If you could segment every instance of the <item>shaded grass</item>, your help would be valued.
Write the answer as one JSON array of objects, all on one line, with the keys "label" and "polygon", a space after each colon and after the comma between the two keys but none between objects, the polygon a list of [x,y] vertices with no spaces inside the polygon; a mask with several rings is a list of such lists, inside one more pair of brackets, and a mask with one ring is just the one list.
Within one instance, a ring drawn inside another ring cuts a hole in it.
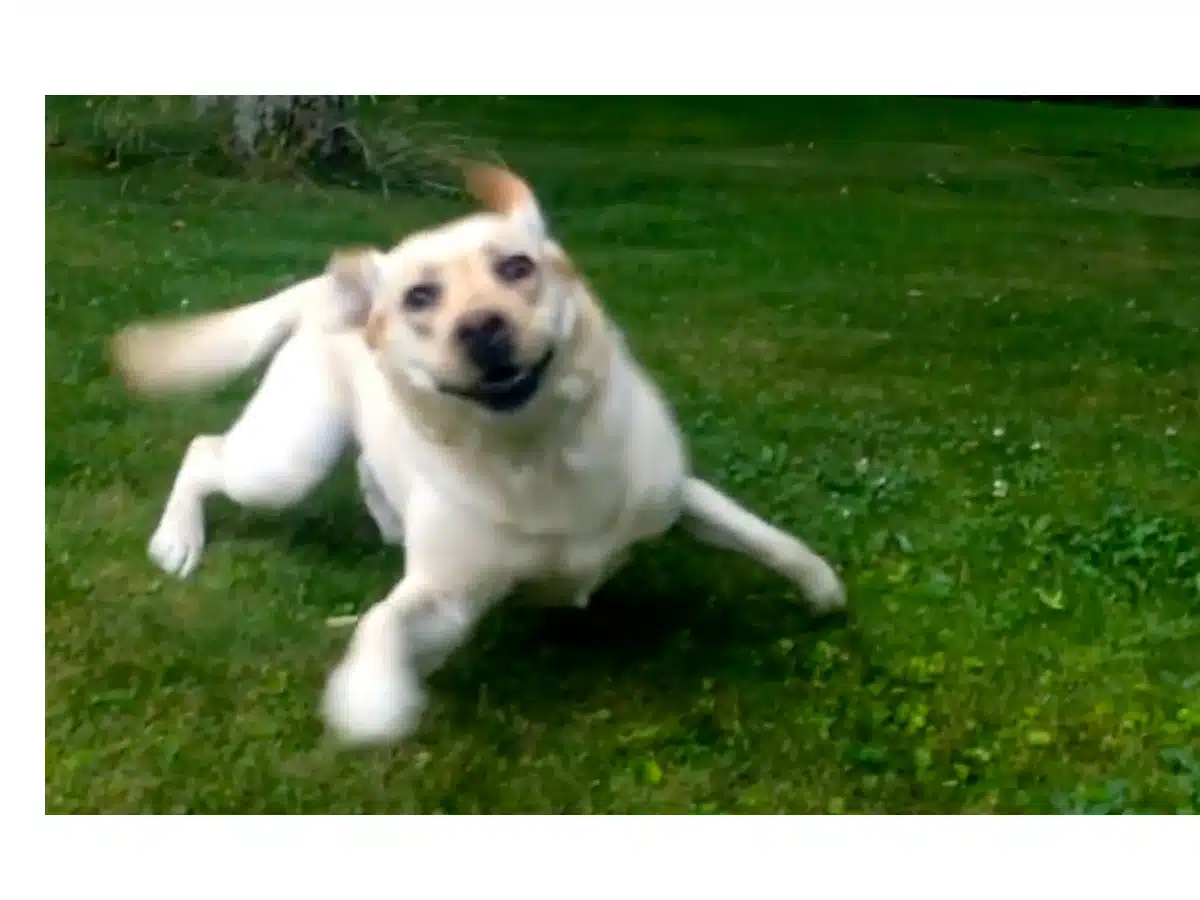
[{"label": "shaded grass", "polygon": [[445,99],[440,111],[490,139],[537,185],[556,227],[677,407],[700,471],[830,555],[846,571],[856,611],[848,623],[812,623],[775,577],[675,539],[642,553],[586,614],[512,610],[487,622],[479,638],[435,679],[435,707],[418,741],[401,749],[336,755],[323,742],[314,703],[344,637],[325,630],[324,616],[361,608],[394,582],[401,560],[377,544],[345,471],[296,514],[266,517],[214,503],[209,552],[193,584],[166,582],[144,560],[144,546],[187,439],[226,426],[253,384],[171,406],[132,402],[104,368],[103,337],[133,317],[241,302],[317,269],[337,244],[382,242],[466,207],[453,201],[224,180],[168,165],[96,171],[65,146],[47,155],[47,808],[52,811],[489,812],[1076,812],[1193,810],[1200,799],[1200,408],[1200,193],[1182,168],[1199,135],[1197,114],[955,101],[806,100],[572,101],[512,99],[494,104]]}]

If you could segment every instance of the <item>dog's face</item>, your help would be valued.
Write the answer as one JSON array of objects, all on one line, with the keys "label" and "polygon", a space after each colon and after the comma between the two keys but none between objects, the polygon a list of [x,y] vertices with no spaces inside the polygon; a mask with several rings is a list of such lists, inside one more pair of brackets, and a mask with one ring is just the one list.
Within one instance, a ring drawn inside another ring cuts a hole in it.
[{"label": "dog's face", "polygon": [[394,375],[405,378],[416,389],[456,397],[496,414],[509,415],[526,408],[540,393],[558,347],[569,336],[575,320],[574,296],[576,283],[565,255],[550,239],[534,195],[520,178],[499,168],[481,167],[468,171],[468,186],[488,210],[408,237],[385,255],[374,251],[344,251],[333,258],[329,267],[342,289],[369,303],[367,340]]}]

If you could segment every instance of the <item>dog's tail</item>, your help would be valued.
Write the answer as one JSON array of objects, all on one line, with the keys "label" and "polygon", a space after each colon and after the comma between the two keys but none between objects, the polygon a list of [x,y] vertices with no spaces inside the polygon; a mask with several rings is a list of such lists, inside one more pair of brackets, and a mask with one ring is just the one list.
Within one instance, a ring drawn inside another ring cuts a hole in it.
[{"label": "dog's tail", "polygon": [[324,330],[355,325],[363,310],[351,309],[331,262],[331,269],[257,302],[192,317],[137,323],[115,334],[109,346],[113,363],[129,388],[142,394],[163,394],[216,388],[270,357],[297,328],[306,323]]}]

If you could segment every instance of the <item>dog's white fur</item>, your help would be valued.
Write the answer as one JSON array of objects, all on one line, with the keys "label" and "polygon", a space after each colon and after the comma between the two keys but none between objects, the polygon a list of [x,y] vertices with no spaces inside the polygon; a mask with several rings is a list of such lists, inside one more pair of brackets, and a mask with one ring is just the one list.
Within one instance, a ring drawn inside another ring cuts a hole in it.
[{"label": "dog's white fur", "polygon": [[[338,253],[325,273],[253,304],[188,320],[135,326],[118,335],[113,346],[118,367],[135,390],[163,393],[214,386],[274,354],[256,393],[226,434],[197,436],[187,450],[148,548],[150,557],[167,572],[186,578],[201,559],[205,538],[204,499],[218,492],[247,507],[288,507],[303,500],[328,474],[352,442],[359,449],[358,472],[364,500],[385,541],[405,547],[405,572],[396,587],[360,617],[344,657],[331,674],[322,705],[326,723],[346,743],[382,742],[403,738],[417,727],[425,700],[421,680],[466,641],[481,616],[520,586],[545,602],[581,607],[639,543],[661,535],[677,523],[708,544],[746,554],[798,585],[817,612],[843,607],[845,590],[831,567],[802,542],[767,523],[689,472],[686,449],[669,408],[562,251],[549,237],[537,201],[522,180],[504,170],[481,168],[471,174],[472,189],[489,210],[407,238],[389,252]],[[480,305],[503,310],[513,323],[523,364],[553,348],[554,358],[535,398],[516,412],[495,413],[441,388],[469,385],[471,374],[449,336],[454,322]],[[498,248],[527,253],[538,265],[538,276],[512,291],[488,279]],[[448,284],[439,309],[418,315],[400,307],[404,288],[436,271]]]}]

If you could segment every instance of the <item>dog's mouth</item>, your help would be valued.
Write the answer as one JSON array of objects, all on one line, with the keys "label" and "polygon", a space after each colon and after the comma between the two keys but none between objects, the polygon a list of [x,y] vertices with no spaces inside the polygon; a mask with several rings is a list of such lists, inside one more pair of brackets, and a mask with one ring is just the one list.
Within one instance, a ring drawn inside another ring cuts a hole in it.
[{"label": "dog's mouth", "polygon": [[552,346],[536,363],[528,367],[506,366],[498,367],[490,371],[474,386],[467,388],[444,385],[439,388],[444,392],[468,399],[494,412],[509,413],[518,411],[530,402],[539,389],[553,359],[554,351]]}]

